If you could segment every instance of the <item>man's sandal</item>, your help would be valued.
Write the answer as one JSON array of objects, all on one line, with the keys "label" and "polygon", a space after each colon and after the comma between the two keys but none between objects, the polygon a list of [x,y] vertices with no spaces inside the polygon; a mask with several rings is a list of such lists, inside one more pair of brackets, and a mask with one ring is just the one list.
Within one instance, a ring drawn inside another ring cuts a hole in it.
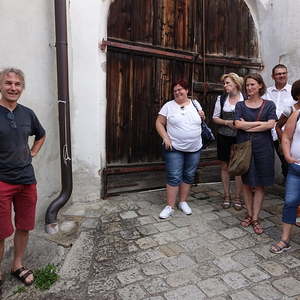
[{"label": "man's sandal", "polygon": [[252,220],[252,223],[251,224],[253,228],[253,231],[258,235],[262,234],[264,231],[263,227],[262,226],[259,222],[258,220]]},{"label": "man's sandal", "polygon": [[248,215],[240,222],[240,225],[243,227],[247,227],[251,225],[252,223],[252,217]]},{"label": "man's sandal", "polygon": [[32,270],[28,269],[23,266],[15,271],[11,271],[11,275],[12,275],[17,279],[21,281],[21,282],[27,286],[29,286],[34,282],[34,278],[32,281],[27,282],[26,279],[29,276],[33,274]]},{"label": "man's sandal", "polygon": [[222,204],[222,207],[225,209],[227,209],[231,207],[231,201],[230,196],[224,196],[224,200]]},{"label": "man's sandal", "polygon": [[271,252],[277,254],[279,254],[285,251],[286,251],[291,248],[290,243],[286,241],[280,240],[279,242],[271,246],[270,251]]}]

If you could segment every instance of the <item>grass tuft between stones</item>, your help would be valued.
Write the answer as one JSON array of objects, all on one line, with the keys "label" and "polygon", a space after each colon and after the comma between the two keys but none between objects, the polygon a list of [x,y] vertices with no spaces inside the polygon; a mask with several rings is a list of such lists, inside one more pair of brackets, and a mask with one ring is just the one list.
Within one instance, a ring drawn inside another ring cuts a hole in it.
[{"label": "grass tuft between stones", "polygon": [[24,286],[17,286],[17,288],[13,291],[13,295],[18,294],[20,294],[26,292],[26,287]]},{"label": "grass tuft between stones", "polygon": [[34,272],[35,282],[34,280],[35,287],[41,290],[47,290],[59,279],[59,275],[57,274],[57,270],[56,266],[52,264],[49,264],[44,267],[40,269],[38,269]]}]

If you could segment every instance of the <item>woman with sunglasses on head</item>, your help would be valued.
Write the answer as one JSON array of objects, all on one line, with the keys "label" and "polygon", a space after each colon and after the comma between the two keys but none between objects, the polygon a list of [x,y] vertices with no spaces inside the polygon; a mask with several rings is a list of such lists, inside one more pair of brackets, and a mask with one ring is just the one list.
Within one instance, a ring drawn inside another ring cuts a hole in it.
[{"label": "woman with sunglasses on head", "polygon": [[156,122],[156,130],[163,140],[165,164],[167,175],[167,182],[166,186],[167,196],[167,206],[161,212],[159,216],[163,219],[167,218],[173,214],[177,196],[179,196],[179,207],[187,216],[193,213],[187,201],[191,185],[194,181],[195,174],[200,161],[200,150],[202,146],[201,131],[201,118],[205,117],[200,104],[195,100],[188,98],[189,87],[185,80],[179,80],[172,85],[174,96],[174,100],[169,101],[160,109]]},{"label": "woman with sunglasses on head", "polygon": [[271,130],[274,126],[277,119],[275,104],[271,101],[262,99],[266,89],[265,84],[260,74],[248,74],[244,79],[244,87],[247,97],[245,101],[236,103],[235,114],[235,125],[238,130],[237,135],[237,143],[241,143],[250,139],[252,143],[252,155],[250,165],[248,171],[242,177],[244,198],[248,214],[241,222],[241,226],[246,227],[252,225],[253,229],[256,234],[261,234],[265,231],[259,221],[259,215],[264,197],[265,190],[265,186],[271,186],[274,182],[274,149]]},{"label": "woman with sunglasses on head", "polygon": [[[241,92],[243,83],[243,79],[235,73],[230,73],[222,75],[221,80],[224,85],[224,94],[218,97],[214,108],[213,119],[214,123],[219,125],[217,132],[218,132],[217,139],[217,152],[218,158],[221,162],[221,176],[224,192],[224,200],[222,205],[224,209],[231,208],[230,183],[230,177],[228,171],[228,165],[230,158],[231,146],[236,143],[236,137],[237,131],[233,124],[235,106],[239,101],[243,101],[244,98]],[[235,176],[235,195],[233,203],[233,207],[237,210],[241,210],[242,208],[240,197],[242,189],[242,182],[240,176]]]}]

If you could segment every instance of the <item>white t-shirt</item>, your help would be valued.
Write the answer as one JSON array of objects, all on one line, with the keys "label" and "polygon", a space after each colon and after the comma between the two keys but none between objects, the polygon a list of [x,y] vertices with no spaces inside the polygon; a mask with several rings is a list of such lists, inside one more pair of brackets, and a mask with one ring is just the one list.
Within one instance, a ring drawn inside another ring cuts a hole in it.
[{"label": "white t-shirt", "polygon": [[[221,113],[221,104],[220,102],[221,96],[218,96],[216,101],[214,109],[213,118],[215,118],[220,117]],[[225,112],[234,112],[235,108],[235,103],[234,105],[230,104],[229,100],[229,96],[228,95],[224,103],[223,110]],[[238,101],[244,101],[244,98],[242,94],[240,92],[240,97]]]},{"label": "white t-shirt", "polygon": [[[202,148],[201,129],[201,119],[198,112],[190,100],[189,104],[183,107],[177,104],[175,100],[171,100],[164,104],[159,113],[161,115],[166,117],[167,121],[167,132],[171,140],[173,147],[177,150],[187,152],[193,152],[197,151]],[[201,105],[195,99],[193,101],[200,111],[202,109]]]},{"label": "white t-shirt", "polygon": [[282,114],[288,118],[292,113],[293,112],[296,110],[294,106],[294,105],[287,107],[283,110]]},{"label": "white t-shirt", "polygon": [[[279,119],[285,108],[291,106],[295,104],[295,100],[292,98],[291,93],[291,86],[290,84],[286,84],[284,88],[280,90],[276,89],[276,87],[272,86],[268,88],[266,94],[262,96],[263,99],[270,100],[274,102],[276,106],[276,114]],[[272,130],[272,136],[274,141],[278,139],[278,137],[274,128]]]},{"label": "white t-shirt", "polygon": [[296,127],[294,132],[293,139],[291,145],[291,153],[292,157],[296,159],[298,161],[300,161],[300,119],[299,119],[296,124]]}]

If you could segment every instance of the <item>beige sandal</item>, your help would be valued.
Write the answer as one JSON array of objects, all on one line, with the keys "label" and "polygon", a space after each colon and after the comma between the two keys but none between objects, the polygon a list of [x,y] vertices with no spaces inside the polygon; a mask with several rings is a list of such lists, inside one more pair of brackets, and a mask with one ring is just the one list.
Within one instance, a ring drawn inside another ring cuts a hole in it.
[{"label": "beige sandal", "polygon": [[222,207],[225,209],[227,209],[231,207],[231,200],[230,196],[224,196],[224,201],[223,199]]},{"label": "beige sandal", "polygon": [[236,197],[234,203],[233,201],[233,206],[235,210],[239,211],[243,209],[242,203],[240,199],[240,197]]}]

